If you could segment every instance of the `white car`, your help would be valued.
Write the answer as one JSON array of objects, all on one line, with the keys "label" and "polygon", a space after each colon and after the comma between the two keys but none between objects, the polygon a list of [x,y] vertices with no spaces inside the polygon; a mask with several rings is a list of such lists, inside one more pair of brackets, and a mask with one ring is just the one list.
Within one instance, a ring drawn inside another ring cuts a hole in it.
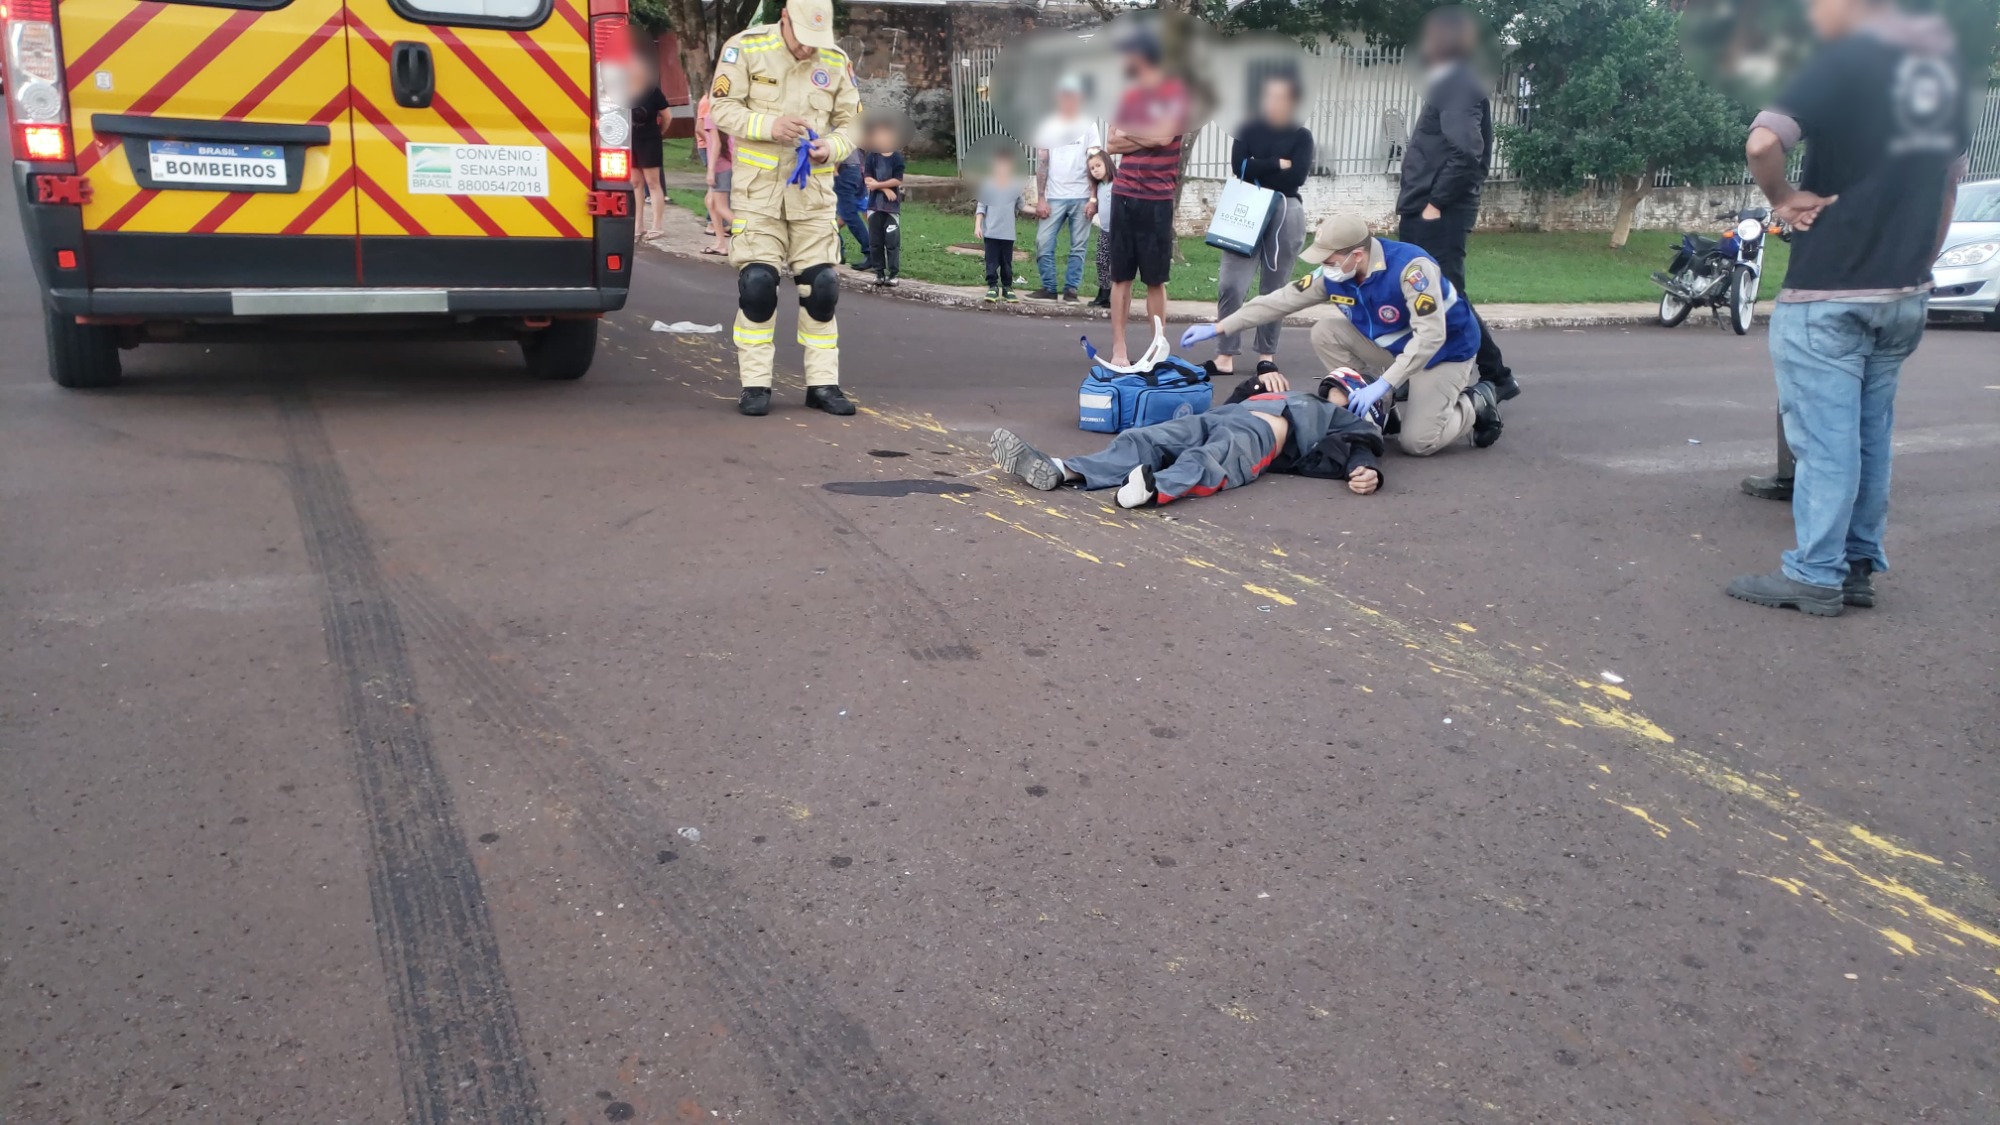
[{"label": "white car", "polygon": [[1956,206],[1940,254],[1934,264],[1934,286],[1929,306],[1931,312],[1981,313],[1987,326],[2000,331],[2000,179],[1960,185]]}]

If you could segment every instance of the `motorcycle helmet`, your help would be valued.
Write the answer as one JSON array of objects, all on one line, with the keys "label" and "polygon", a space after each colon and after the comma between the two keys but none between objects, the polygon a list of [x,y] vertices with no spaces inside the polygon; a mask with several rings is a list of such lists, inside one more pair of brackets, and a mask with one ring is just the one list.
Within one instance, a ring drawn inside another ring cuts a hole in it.
[{"label": "motorcycle helmet", "polygon": [[[1327,398],[1329,386],[1339,386],[1345,394],[1350,396],[1367,386],[1370,380],[1359,372],[1351,368],[1335,368],[1320,382],[1318,390],[1320,397]],[[1386,428],[1393,396],[1385,396],[1369,408],[1366,415],[1379,428]]]}]

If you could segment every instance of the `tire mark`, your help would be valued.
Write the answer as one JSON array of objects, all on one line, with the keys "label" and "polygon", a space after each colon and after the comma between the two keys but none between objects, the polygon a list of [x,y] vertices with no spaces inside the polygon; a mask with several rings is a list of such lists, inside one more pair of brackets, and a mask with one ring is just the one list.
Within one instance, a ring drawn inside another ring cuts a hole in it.
[{"label": "tire mark", "polygon": [[288,453],[287,474],[308,555],[321,583],[323,624],[330,661],[342,676],[340,708],[351,744],[369,838],[369,886],[378,950],[388,982],[396,1049],[408,1118],[415,1125],[449,1125],[462,1122],[540,1125],[545,1113],[502,965],[496,933],[474,864],[457,822],[447,781],[436,760],[401,624],[320,416],[303,389],[289,388],[279,393],[278,408]]},{"label": "tire mark", "polygon": [[863,582],[884,591],[881,611],[893,639],[915,660],[927,662],[980,660],[980,651],[939,600],[930,594],[904,566],[863,529],[816,494],[802,494],[796,498],[805,514],[833,526],[838,541],[864,570]]},{"label": "tire mark", "polygon": [[665,817],[647,807],[578,732],[578,727],[511,669],[520,660],[469,616],[414,575],[392,574],[387,585],[429,661],[435,661],[477,720],[504,735],[551,798],[570,808],[585,837],[671,940],[666,947],[687,962],[682,976],[713,994],[735,1039],[750,1046],[768,1070],[767,1085],[785,1111],[783,1120],[829,1125],[911,1125],[936,1121],[922,1109],[902,1075],[886,1061],[863,1026],[844,1012],[757,913],[728,873],[684,849],[676,863],[660,863]]}]

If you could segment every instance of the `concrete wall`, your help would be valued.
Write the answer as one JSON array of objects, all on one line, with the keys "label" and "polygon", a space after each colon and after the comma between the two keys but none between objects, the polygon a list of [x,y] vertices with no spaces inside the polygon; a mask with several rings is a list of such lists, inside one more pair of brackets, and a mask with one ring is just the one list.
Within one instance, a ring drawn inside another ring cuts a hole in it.
[{"label": "concrete wall", "polygon": [[[1489,182],[1482,197],[1479,228],[1486,230],[1529,229],[1610,231],[1619,199],[1615,191],[1589,192],[1567,197],[1545,197],[1523,191],[1515,181]],[[1395,206],[1398,183],[1394,175],[1368,173],[1309,177],[1301,194],[1310,222],[1335,211],[1353,211],[1362,215],[1379,231],[1394,231],[1396,224]],[[1703,229],[1716,225],[1715,214],[1722,209],[1762,205],[1762,198],[1753,185],[1719,187],[1656,188],[1641,204],[1633,224],[1640,229]],[[1182,235],[1198,235],[1204,232],[1224,182],[1217,180],[1189,180],[1176,223]]]},{"label": "concrete wall", "polygon": [[877,4],[856,0],[848,5],[848,26],[840,42],[855,64],[857,85],[867,108],[900,111],[910,119],[914,135],[908,151],[919,156],[948,156],[953,153],[952,70],[963,51],[984,47],[998,47],[1016,40],[1037,26],[1037,13],[1033,4],[955,4],[933,5]]}]

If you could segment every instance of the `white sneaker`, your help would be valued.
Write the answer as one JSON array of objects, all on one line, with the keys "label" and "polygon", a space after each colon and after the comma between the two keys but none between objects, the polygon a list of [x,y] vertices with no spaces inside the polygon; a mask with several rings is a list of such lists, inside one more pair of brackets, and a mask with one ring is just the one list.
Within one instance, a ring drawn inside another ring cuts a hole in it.
[{"label": "white sneaker", "polygon": [[1116,502],[1121,508],[1134,509],[1156,502],[1156,488],[1153,471],[1148,467],[1143,465],[1134,468],[1124,485],[1120,486],[1116,494]]}]

